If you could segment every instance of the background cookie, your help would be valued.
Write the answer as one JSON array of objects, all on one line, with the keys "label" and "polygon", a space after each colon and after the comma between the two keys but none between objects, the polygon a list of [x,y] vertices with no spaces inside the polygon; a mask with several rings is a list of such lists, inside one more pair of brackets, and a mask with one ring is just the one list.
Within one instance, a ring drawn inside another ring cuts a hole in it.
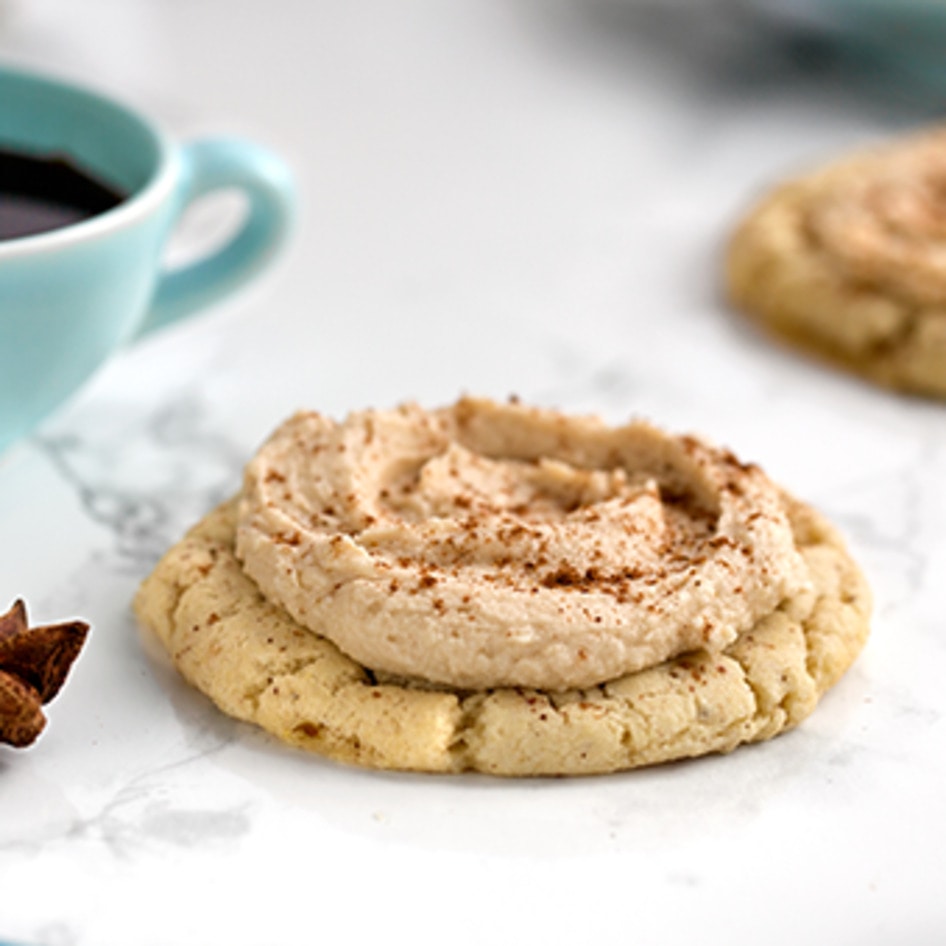
[{"label": "background cookie", "polygon": [[940,130],[853,156],[779,187],[758,205],[736,231],[729,247],[726,268],[727,289],[735,304],[784,339],[884,385],[927,396],[946,397],[946,131]]},{"label": "background cookie", "polygon": [[786,499],[796,542],[810,569],[815,587],[789,600],[717,656],[697,652],[589,689],[553,693],[516,688],[467,693],[379,677],[342,654],[331,642],[297,625],[284,611],[265,600],[234,556],[235,508],[231,502],[211,513],[168,553],[141,588],[134,604],[141,622],[157,634],[181,673],[229,715],[254,723],[288,743],[340,760],[371,767],[446,772],[477,770],[499,775],[574,774],[603,773],[713,752],[728,752],[743,743],[767,739],[798,724],[848,668],[867,637],[870,602],[864,579],[829,526],[809,508]]}]

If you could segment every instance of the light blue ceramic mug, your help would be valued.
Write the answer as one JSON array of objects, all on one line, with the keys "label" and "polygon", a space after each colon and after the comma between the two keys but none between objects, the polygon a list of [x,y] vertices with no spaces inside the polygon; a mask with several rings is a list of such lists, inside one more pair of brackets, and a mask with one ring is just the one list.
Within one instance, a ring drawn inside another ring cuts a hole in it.
[{"label": "light blue ceramic mug", "polygon": [[[142,115],[110,99],[68,83],[0,67],[0,149],[38,155],[60,154],[128,196],[112,209],[61,228],[0,241],[0,452],[61,404],[116,350],[160,327],[186,317],[245,282],[269,262],[285,239],[293,210],[292,184],[287,167],[271,153],[249,142],[218,138],[175,144]],[[236,233],[221,248],[182,268],[164,271],[162,261],[172,231],[186,206],[200,196],[217,189],[238,190],[247,197],[248,210]]]}]

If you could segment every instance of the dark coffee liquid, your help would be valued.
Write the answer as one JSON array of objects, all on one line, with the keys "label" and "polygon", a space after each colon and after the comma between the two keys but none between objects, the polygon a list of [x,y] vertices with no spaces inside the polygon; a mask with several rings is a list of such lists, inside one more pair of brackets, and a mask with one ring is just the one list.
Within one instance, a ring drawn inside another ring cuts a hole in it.
[{"label": "dark coffee liquid", "polygon": [[0,148],[0,240],[12,239],[57,229],[89,218],[113,208],[127,196],[90,175],[62,156],[41,157]]}]

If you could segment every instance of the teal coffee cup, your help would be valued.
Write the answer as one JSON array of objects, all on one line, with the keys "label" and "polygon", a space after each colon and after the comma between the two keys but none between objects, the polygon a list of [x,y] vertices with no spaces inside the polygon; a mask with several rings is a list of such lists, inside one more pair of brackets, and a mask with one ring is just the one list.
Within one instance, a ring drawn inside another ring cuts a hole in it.
[{"label": "teal coffee cup", "polygon": [[[215,137],[176,144],[143,115],[106,97],[68,83],[0,67],[0,451],[26,433],[73,394],[113,353],[151,332],[189,316],[237,288],[268,264],[284,241],[292,212],[292,183],[286,166],[275,155],[250,142]],[[189,203],[216,189],[243,193],[248,210],[234,232],[222,245],[182,267],[166,270],[163,261],[174,226]]]}]

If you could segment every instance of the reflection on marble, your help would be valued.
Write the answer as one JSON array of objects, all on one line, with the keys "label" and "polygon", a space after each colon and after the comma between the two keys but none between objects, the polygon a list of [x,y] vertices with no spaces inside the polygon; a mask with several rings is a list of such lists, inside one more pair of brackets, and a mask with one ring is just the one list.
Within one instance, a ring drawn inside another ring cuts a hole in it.
[{"label": "reflection on marble", "polygon": [[[0,8],[0,56],[80,77],[126,95],[182,136],[227,130],[263,139],[298,166],[302,197],[300,233],[280,269],[221,309],[126,352],[34,436],[0,459],[0,604],[24,595],[36,620],[86,616],[93,633],[35,748],[0,752],[0,936],[45,946],[291,943],[310,933],[346,943],[375,928],[410,929],[417,943],[513,938],[589,939],[629,928],[645,943],[858,943],[941,943],[946,925],[946,822],[942,819],[946,589],[946,409],[875,390],[773,346],[726,309],[718,290],[719,247],[735,216],[759,189],[796,166],[931,119],[942,108],[938,92],[890,82],[834,50],[756,28],[736,14],[738,6],[626,0],[485,0],[279,4],[169,3],[86,0],[80,13],[64,0],[6,1]],[[239,487],[242,464],[271,428],[298,407],[336,413],[413,398],[434,406],[465,392],[521,398],[621,420],[634,415],[725,443],[832,517],[876,589],[876,622],[866,652],[799,731],[735,754],[602,779],[510,781],[356,772],[283,747],[222,714],[178,677],[156,644],[136,628],[128,606],[140,578],[195,519]],[[113,20],[121,42],[101,44],[102,20]]]}]

